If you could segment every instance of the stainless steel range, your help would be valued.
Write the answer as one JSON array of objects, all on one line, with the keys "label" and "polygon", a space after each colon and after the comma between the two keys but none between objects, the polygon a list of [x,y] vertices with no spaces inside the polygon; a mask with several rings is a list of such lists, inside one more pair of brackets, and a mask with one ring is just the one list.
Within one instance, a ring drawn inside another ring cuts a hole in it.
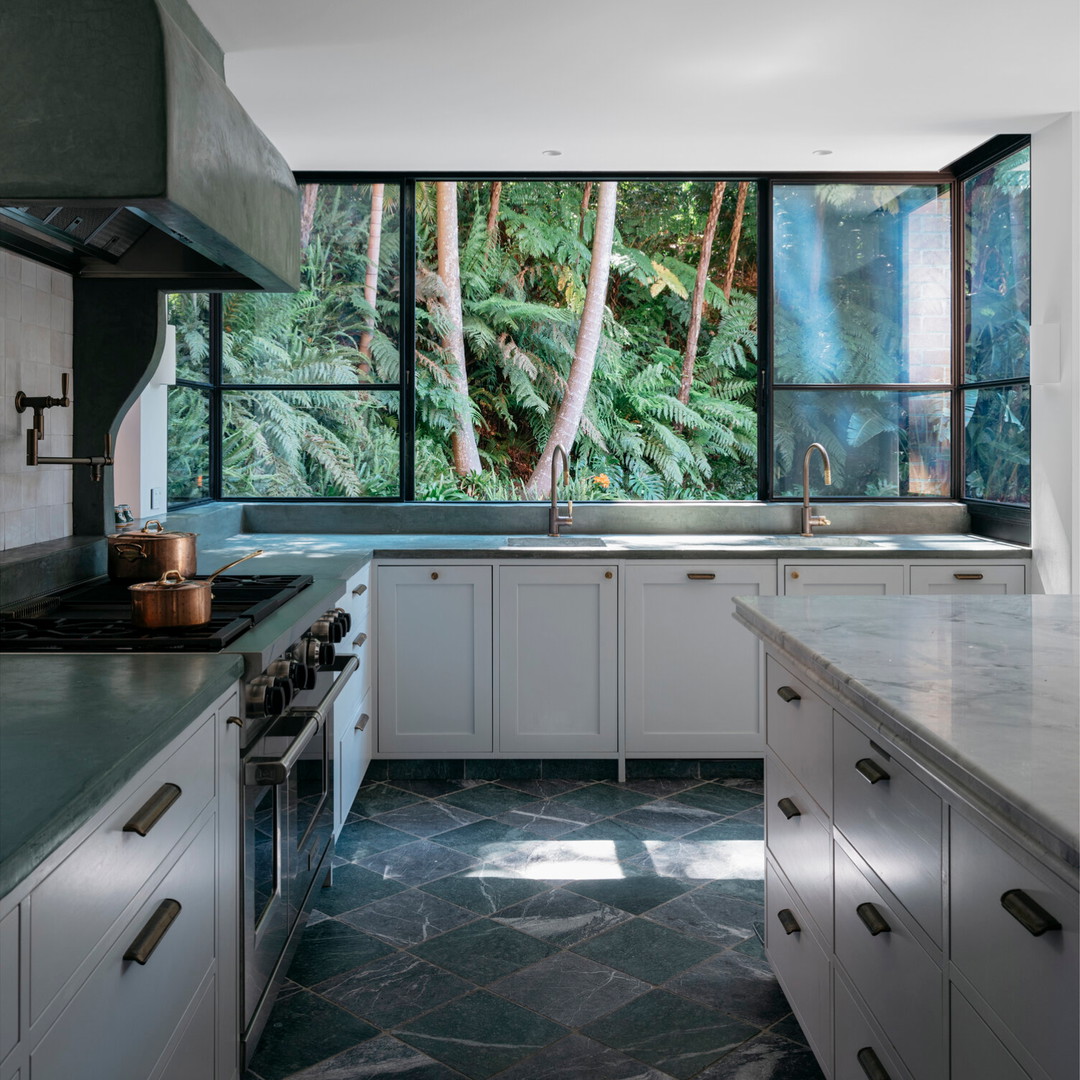
[{"label": "stainless steel range", "polygon": [[263,1029],[275,995],[297,945],[317,883],[329,884],[333,823],[333,704],[360,663],[354,655],[336,656],[335,648],[350,628],[350,616],[342,608],[345,584],[315,586],[311,576],[244,574],[216,578],[211,622],[203,627],[154,631],[137,629],[131,621],[126,583],[100,578],[0,610],[0,651],[146,652],[229,651],[243,656],[240,805],[241,839],[240,939],[242,952],[241,1017],[245,1069]]}]

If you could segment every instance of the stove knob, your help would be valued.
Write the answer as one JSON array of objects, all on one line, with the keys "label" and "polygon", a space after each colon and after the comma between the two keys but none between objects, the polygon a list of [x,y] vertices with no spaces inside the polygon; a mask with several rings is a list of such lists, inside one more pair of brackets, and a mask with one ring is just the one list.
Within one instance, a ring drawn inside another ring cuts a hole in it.
[{"label": "stove knob", "polygon": [[319,650],[319,668],[329,668],[334,664],[336,657],[336,651],[333,644],[326,642],[321,642]]},{"label": "stove knob", "polygon": [[273,716],[283,712],[287,705],[283,691],[273,678],[267,675],[261,675],[254,679],[248,684],[247,693],[247,709],[248,715],[254,718],[268,716]]},{"label": "stove knob", "polygon": [[[313,682],[318,665],[318,660],[320,641],[310,634],[302,638],[291,651],[291,655],[308,670],[309,674],[308,678]],[[306,686],[305,689],[312,689],[314,686]]]},{"label": "stove knob", "polygon": [[274,685],[282,691],[285,701],[285,708],[291,703],[294,695],[294,685],[292,679],[288,677],[278,677],[274,679]]},{"label": "stove knob", "polygon": [[267,686],[265,698],[265,715],[270,716],[275,716],[284,712],[288,703],[283,689],[277,685]]},{"label": "stove knob", "polygon": [[316,684],[316,672],[314,668],[305,663],[296,662],[294,678],[298,691],[308,691],[314,689]]},{"label": "stove knob", "polygon": [[343,639],[340,627],[333,618],[325,615],[312,625],[310,633],[320,641],[336,643]]},{"label": "stove knob", "polygon": [[347,634],[350,631],[352,623],[351,616],[345,609],[339,607],[332,610],[337,620],[342,625],[343,634]]}]

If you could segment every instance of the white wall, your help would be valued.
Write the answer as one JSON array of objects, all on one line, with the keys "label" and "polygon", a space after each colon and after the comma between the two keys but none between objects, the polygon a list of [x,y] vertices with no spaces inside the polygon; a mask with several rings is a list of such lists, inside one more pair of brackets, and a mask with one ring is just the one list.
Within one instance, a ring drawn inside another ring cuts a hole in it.
[{"label": "white wall", "polygon": [[1080,592],[1080,294],[1080,114],[1072,112],[1032,136],[1032,528],[1034,591],[1053,593]]},{"label": "white wall", "polygon": [[[25,432],[33,420],[33,412],[17,413],[13,398],[20,389],[30,396],[61,396],[61,374],[72,372],[72,276],[6,251],[0,251],[0,534],[0,550],[69,536],[72,528],[71,489],[72,466],[58,465],[27,466]],[[72,408],[53,407],[45,411],[45,439],[39,443],[39,453],[48,456],[72,456]],[[73,387],[70,395],[75,399],[79,388]]]}]

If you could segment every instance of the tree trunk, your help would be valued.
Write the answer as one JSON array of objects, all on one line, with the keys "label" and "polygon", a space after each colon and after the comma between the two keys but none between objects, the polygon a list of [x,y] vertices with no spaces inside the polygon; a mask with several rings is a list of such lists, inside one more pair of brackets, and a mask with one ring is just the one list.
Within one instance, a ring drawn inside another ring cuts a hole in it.
[{"label": "tree trunk", "polygon": [[500,201],[503,183],[499,181],[494,181],[491,186],[489,206],[486,227],[487,242],[489,245],[494,242],[497,227]]},{"label": "tree trunk", "polygon": [[309,245],[313,224],[314,214],[319,186],[316,182],[304,185],[301,203],[301,244],[303,250]]},{"label": "tree trunk", "polygon": [[539,460],[526,486],[526,491],[532,498],[541,499],[550,497],[550,470],[555,447],[560,444],[568,455],[576,438],[593,373],[607,295],[611,260],[617,192],[617,182],[606,181],[599,184],[596,227],[594,231],[591,262],[584,305],[566,391],[559,406],[553,428]]},{"label": "tree trunk", "polygon": [[472,420],[464,350],[457,207],[457,182],[437,182],[437,233],[438,273],[446,291],[446,305],[450,323],[449,334],[441,343],[454,387],[460,397],[455,412],[455,429],[451,438],[455,472],[462,476],[482,471]]},{"label": "tree trunk", "polygon": [[[358,351],[366,361],[370,361],[370,346],[376,322],[375,309],[376,305],[384,195],[384,183],[371,184],[371,202],[367,251],[367,265],[364,287],[364,301],[373,310],[367,317],[367,327],[361,334]],[[370,365],[366,363],[361,365],[361,374],[367,374]]]},{"label": "tree trunk", "polygon": [[676,398],[685,405],[689,403],[690,388],[692,384],[704,304],[704,295],[712,254],[712,250],[723,197],[726,187],[726,181],[720,181],[715,183],[703,238],[694,288],[691,299],[691,311],[679,388]]},{"label": "tree trunk", "polygon": [[739,183],[737,200],[729,244],[728,257],[723,289],[725,298],[729,300],[733,285],[737,256],[743,221],[749,182],[744,181]]},{"label": "tree trunk", "polygon": [[579,237],[584,243],[584,233],[585,221],[588,211],[593,185],[593,181],[588,181],[585,185],[581,205],[579,224]]}]

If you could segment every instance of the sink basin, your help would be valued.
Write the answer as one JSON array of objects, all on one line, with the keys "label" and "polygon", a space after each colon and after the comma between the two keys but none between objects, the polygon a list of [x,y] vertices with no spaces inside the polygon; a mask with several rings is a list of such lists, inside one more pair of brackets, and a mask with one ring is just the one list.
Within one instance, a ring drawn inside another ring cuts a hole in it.
[{"label": "sink basin", "polygon": [[507,538],[507,546],[537,548],[586,547],[599,548],[607,546],[603,537],[567,534],[556,537],[544,536],[512,536]]},{"label": "sink basin", "polygon": [[783,546],[800,546],[820,548],[825,547],[876,547],[878,542],[859,536],[830,535],[824,534],[805,537],[797,535],[776,537],[776,543]]}]

